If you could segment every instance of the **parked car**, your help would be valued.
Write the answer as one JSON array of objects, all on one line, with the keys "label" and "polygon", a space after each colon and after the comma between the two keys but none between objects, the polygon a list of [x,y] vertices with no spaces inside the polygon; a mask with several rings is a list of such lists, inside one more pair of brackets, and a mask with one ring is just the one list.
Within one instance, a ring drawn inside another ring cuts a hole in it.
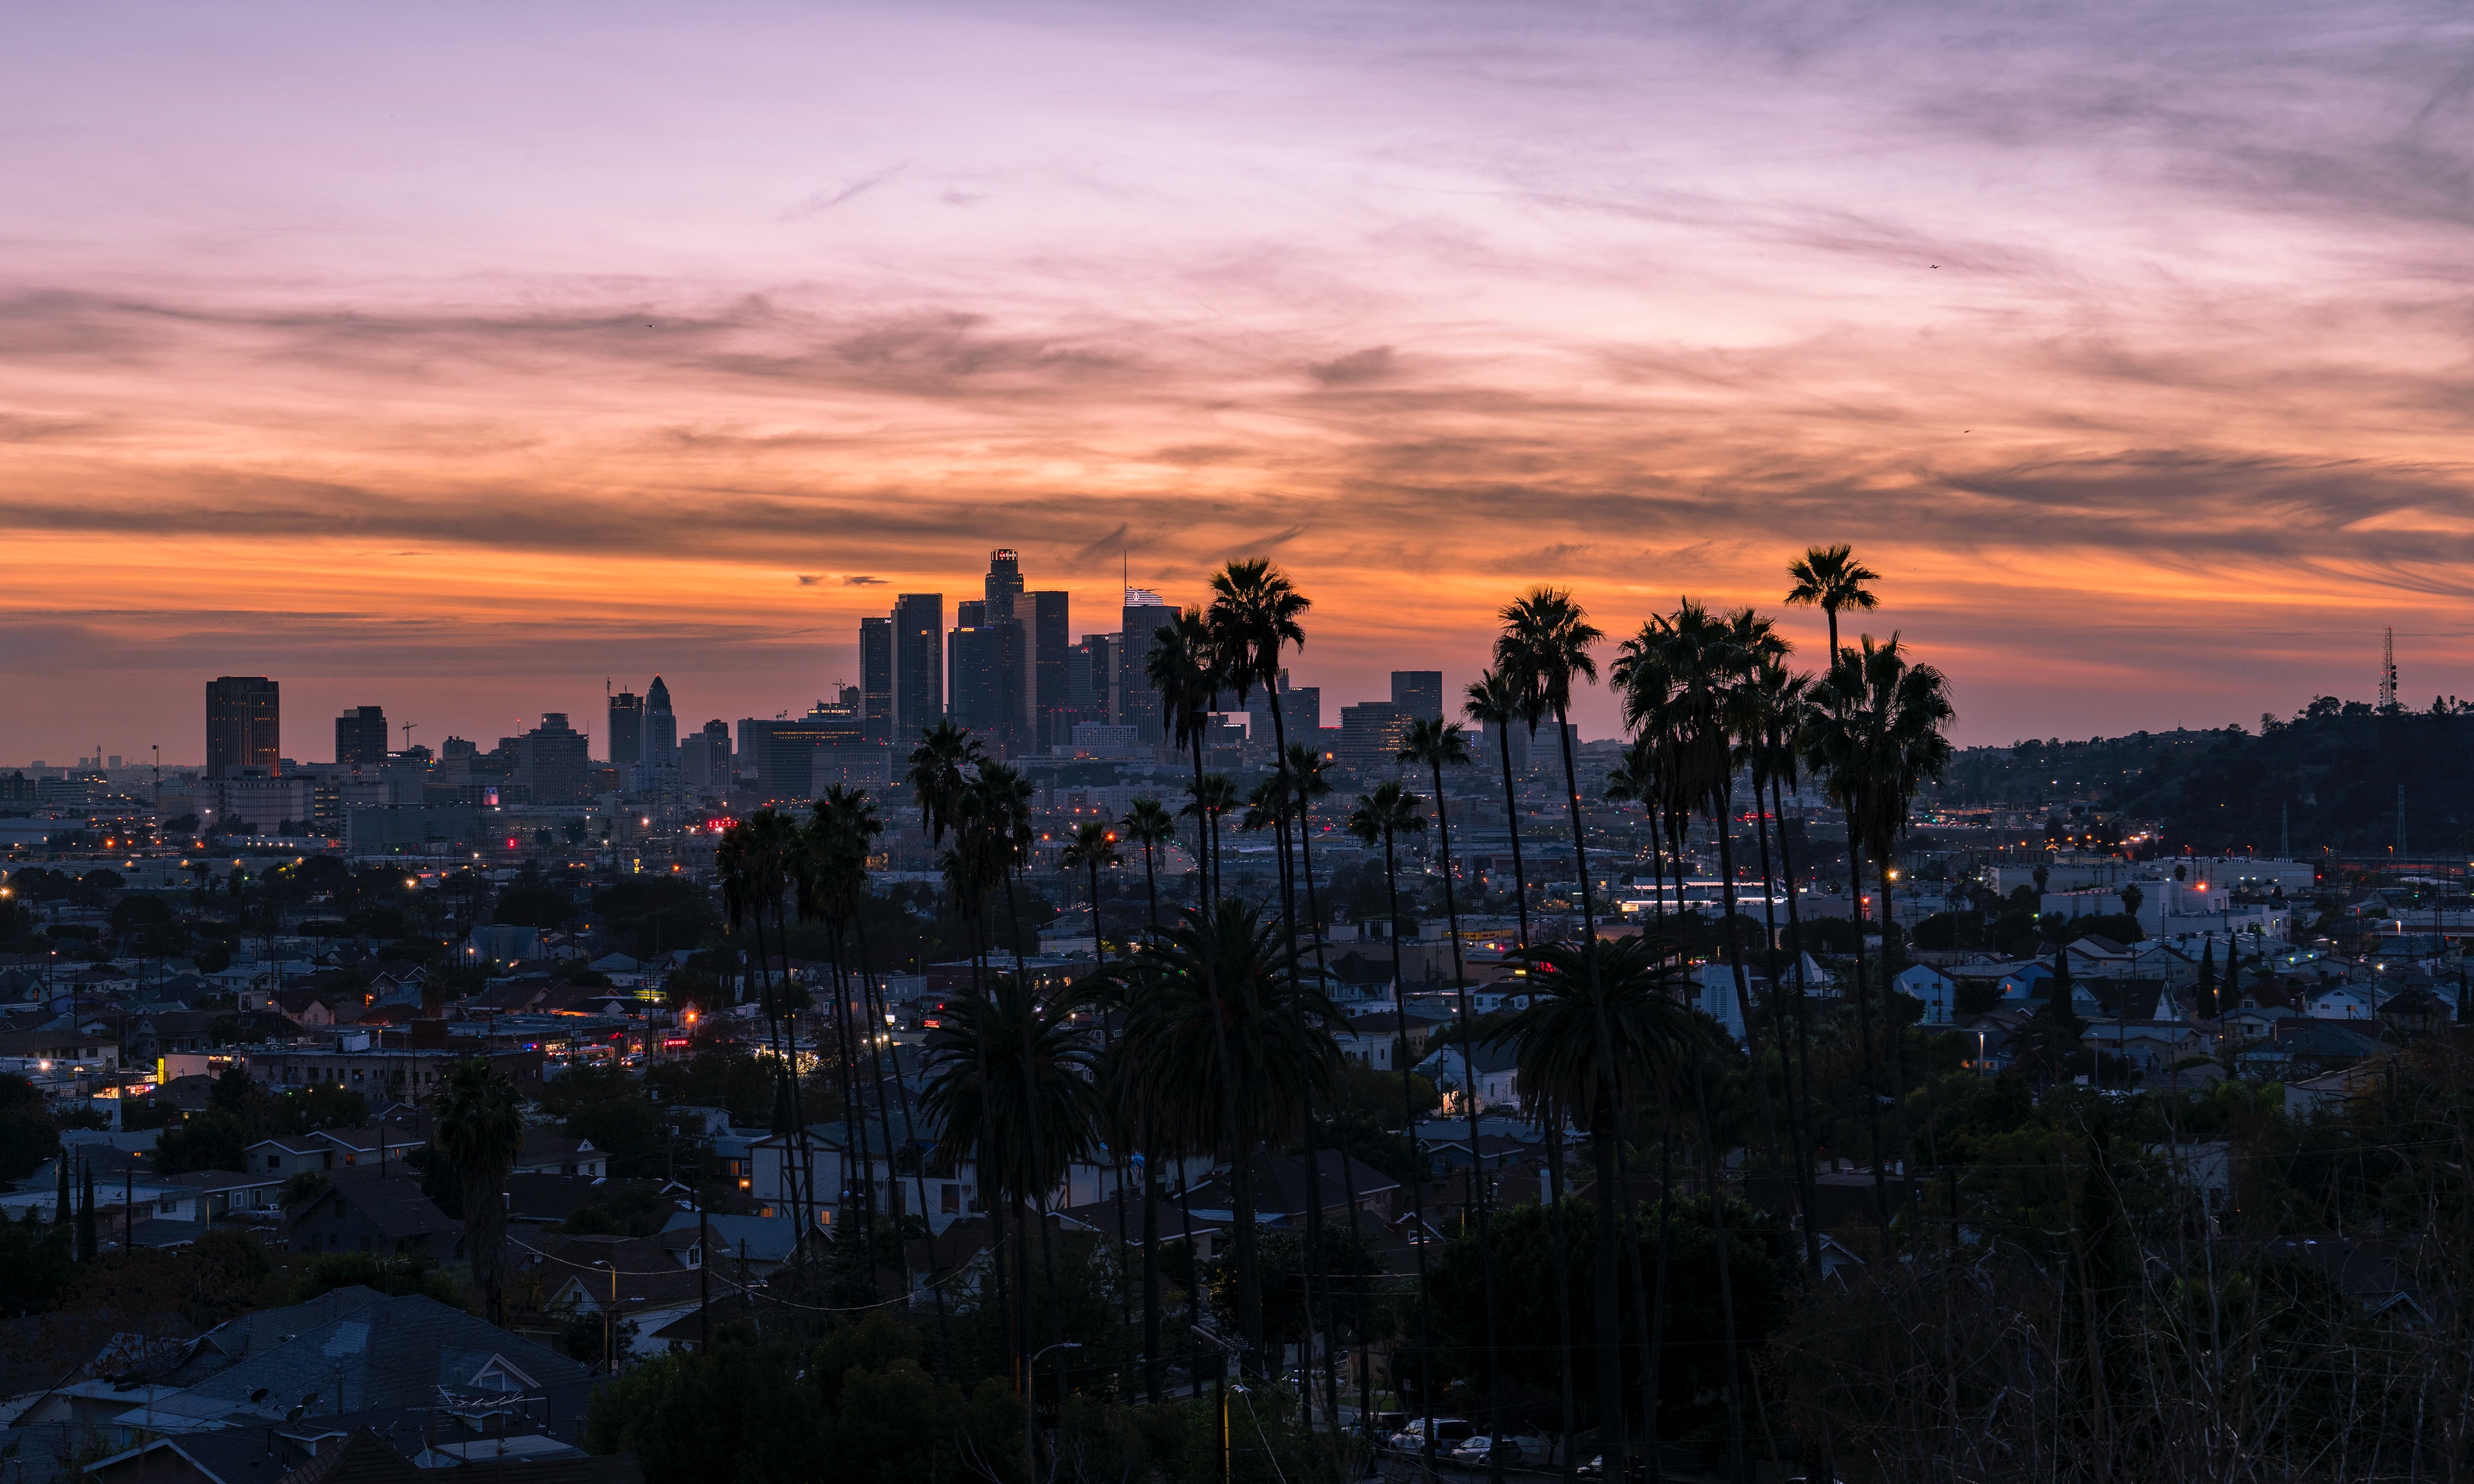
[{"label": "parked car", "polygon": [[[1434,1420],[1436,1446],[1439,1453],[1447,1453],[1456,1446],[1476,1435],[1476,1425],[1463,1419],[1440,1417]],[[1397,1451],[1415,1453],[1423,1452],[1425,1419],[1419,1418],[1412,1421],[1391,1439],[1391,1447]]]},{"label": "parked car", "polygon": [[1550,1448],[1542,1437],[1507,1435],[1497,1436],[1475,1435],[1454,1448],[1450,1455],[1455,1462],[1471,1467],[1485,1466],[1497,1456],[1507,1467],[1544,1462]]}]

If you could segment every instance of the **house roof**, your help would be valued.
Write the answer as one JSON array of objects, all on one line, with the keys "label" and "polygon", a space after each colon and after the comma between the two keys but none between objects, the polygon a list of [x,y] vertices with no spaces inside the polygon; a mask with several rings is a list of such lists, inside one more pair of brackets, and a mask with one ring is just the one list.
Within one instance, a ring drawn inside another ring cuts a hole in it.
[{"label": "house roof", "polygon": [[278,1399],[315,1392],[340,1400],[341,1410],[431,1404],[440,1387],[467,1388],[493,1367],[535,1388],[590,1380],[591,1371],[580,1363],[425,1296],[373,1297],[356,1311],[303,1328],[195,1385],[193,1393],[242,1402],[261,1387]]},{"label": "house roof", "polygon": [[394,1240],[459,1230],[461,1224],[449,1217],[423,1193],[419,1183],[400,1172],[348,1168],[331,1171],[331,1187],[286,1217],[285,1229],[291,1229],[329,1203],[340,1203],[367,1218],[384,1238]]},{"label": "house roof", "polygon": [[[737,1261],[743,1242],[745,1257],[752,1262],[780,1262],[788,1259],[795,1246],[798,1228],[795,1218],[708,1213],[704,1219],[714,1247],[716,1262]],[[684,1234],[691,1244],[698,1230],[698,1214],[691,1211],[672,1214],[664,1228],[661,1238],[667,1240]]]},{"label": "house roof", "polygon": [[597,1310],[613,1308],[612,1286],[615,1273],[617,1312],[626,1314],[697,1300],[706,1280],[696,1269],[683,1266],[665,1244],[656,1238],[577,1236],[551,1247],[534,1248],[525,1264],[537,1273],[553,1303],[580,1288],[574,1297]]}]

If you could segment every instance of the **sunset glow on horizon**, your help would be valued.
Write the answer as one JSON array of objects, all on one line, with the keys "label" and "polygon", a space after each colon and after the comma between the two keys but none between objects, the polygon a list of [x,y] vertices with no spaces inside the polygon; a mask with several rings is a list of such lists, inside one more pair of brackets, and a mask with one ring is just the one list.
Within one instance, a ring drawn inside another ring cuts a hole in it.
[{"label": "sunset glow on horizon", "polygon": [[[31,10],[0,60],[0,763],[106,751],[196,762],[206,679],[265,673],[283,682],[286,754],[325,758],[332,716],[354,704],[486,746],[553,709],[596,731],[602,686],[668,679],[683,726],[801,708],[857,674],[855,626],[908,589],[975,597],[989,547],[1018,548],[1030,586],[1072,588],[1075,634],[1113,630],[1121,577],[1187,604],[1229,556],[1270,555],[1316,600],[1297,675],[1337,705],[1382,694],[1395,667],[1475,676],[1500,603],[1539,581],[1569,586],[1613,637],[1682,596],[1777,610],[1792,556],[1844,540],[1886,579],[1856,630],[1898,631],[1952,675],[1962,743],[2247,722],[2326,693],[2367,700],[2391,625],[2408,704],[2474,693],[2469,459],[2469,16],[2442,7],[2032,7],[845,6],[308,8]],[[1818,615],[1786,610],[1805,665],[1822,646]],[[1614,706],[1595,690],[1576,719],[1611,735]]]}]

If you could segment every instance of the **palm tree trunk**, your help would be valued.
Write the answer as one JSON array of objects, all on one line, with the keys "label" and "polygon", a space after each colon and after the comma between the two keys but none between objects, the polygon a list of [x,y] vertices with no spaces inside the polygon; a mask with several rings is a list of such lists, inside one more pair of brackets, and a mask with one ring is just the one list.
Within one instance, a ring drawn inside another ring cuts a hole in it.
[{"label": "palm tree trunk", "polygon": [[[1475,1044],[1471,1036],[1468,990],[1462,941],[1459,936],[1448,819],[1442,764],[1438,758],[1432,766],[1440,850],[1443,862],[1448,930],[1451,939],[1458,1026],[1464,1050],[1467,1086],[1464,1092],[1470,1138],[1469,1207],[1476,1224],[1483,1280],[1487,1347],[1488,1436],[1500,1436],[1504,1413],[1501,1387],[1495,1277],[1486,1199],[1485,1168],[1479,1131],[1479,1105],[1473,1058]],[[1490,1484],[1502,1484],[1503,1468],[1499,1449],[1489,1456]]]},{"label": "palm tree trunk", "polygon": [[1526,898],[1525,874],[1517,824],[1517,802],[1509,752],[1509,730],[1512,723],[1509,718],[1496,726],[1509,832],[1514,867],[1519,946],[1525,951],[1531,941]]},{"label": "palm tree trunk", "polygon": [[[1403,1092],[1404,1131],[1414,1155],[1410,1162],[1413,1227],[1419,1295],[1430,1292],[1422,1188],[1422,1157],[1417,1155],[1417,1131],[1411,1081],[1399,929],[1401,922],[1396,886],[1396,858],[1395,835],[1387,821],[1384,835],[1387,896],[1394,962],[1393,985],[1397,1029],[1396,1060]],[[1420,1404],[1425,1421],[1421,1434],[1424,1467],[1431,1472],[1435,1455],[1433,1377],[1428,1305],[1422,1302],[1418,1305]],[[1469,1065],[1464,1046],[1465,1069]]]},{"label": "palm tree trunk", "polygon": [[1142,1276],[1144,1314],[1145,1396],[1154,1409],[1161,1404],[1163,1392],[1162,1317],[1157,1253],[1159,1238],[1157,1217],[1159,1187],[1154,1157],[1147,1150],[1143,1163],[1143,1244]]},{"label": "palm tree trunk", "polygon": [[1789,930],[1794,943],[1795,1012],[1798,1073],[1795,1095],[1801,1110],[1805,1142],[1798,1159],[1798,1182],[1807,1215],[1807,1264],[1815,1275],[1820,1271],[1819,1234],[1813,1218],[1819,1205],[1813,1168],[1816,1146],[1812,1112],[1809,996],[1805,965],[1807,953],[1802,942],[1797,876],[1792,864],[1784,823],[1783,778],[1775,772],[1769,779],[1776,812],[1780,855],[1780,873],[1784,882]]},{"label": "palm tree trunk", "polygon": [[1589,950],[1594,991],[1596,968],[1593,898],[1586,857],[1586,840],[1583,828],[1581,802],[1577,787],[1576,771],[1566,706],[1559,705],[1555,710],[1566,784],[1567,804],[1574,836],[1575,864],[1581,891],[1584,924],[1583,945]]},{"label": "palm tree trunk", "polygon": [[[857,1067],[858,1047],[852,1032],[847,970],[842,961],[840,934],[837,930],[832,976],[835,997],[835,1032],[842,1062],[841,1087],[845,1131],[845,1161],[855,1159],[860,1176],[859,1212],[861,1239],[874,1259],[873,1179],[864,1131],[863,1103],[858,1082]],[[846,1189],[853,1184],[846,1169],[844,1184]]]},{"label": "palm tree trunk", "polygon": [[1562,1394],[1562,1427],[1559,1450],[1565,1484],[1575,1484],[1578,1463],[1575,1453],[1577,1426],[1569,1265],[1564,1205],[1566,1193],[1563,1166],[1562,1132],[1564,1119],[1562,1109],[1549,1106],[1546,1111],[1549,1118],[1548,1156],[1550,1209],[1547,1226],[1553,1252]]},{"label": "palm tree trunk", "polygon": [[1725,915],[1727,948],[1750,1065],[1750,1078],[1764,1139],[1774,1167],[1779,1156],[1778,1129],[1770,1099],[1758,1020],[1750,996],[1749,982],[1744,965],[1736,901],[1732,846],[1732,776],[1721,784],[1711,802],[1710,824],[1718,838],[1721,860],[1722,909]]},{"label": "palm tree trunk", "polygon": [[[1300,868],[1314,949],[1318,987],[1326,984],[1325,947],[1311,851],[1311,802],[1302,779],[1298,780],[1296,796]],[[1367,1307],[1364,1263],[1359,1261],[1354,1278],[1354,1297],[1357,1312],[1356,1332],[1361,1393],[1360,1426],[1364,1428],[1371,1397],[1365,1318]],[[1348,1146],[1346,1122],[1336,1106],[1334,1124],[1354,1248],[1362,1244],[1354,1170]],[[1325,1383],[1332,1431],[1339,1436],[1339,1385],[1337,1370],[1338,1337],[1336,1324],[1325,1341]],[[1326,1304],[1336,1304],[1326,1283]]]},{"label": "palm tree trunk", "polygon": [[[1856,930],[1856,950],[1853,959],[1866,1113],[1866,1126],[1879,1226],[1885,1245],[1889,1240],[1890,1211],[1884,1174],[1870,1002],[1864,971],[1864,956],[1861,946],[1860,918],[1852,918]],[[1849,822],[1851,914],[1860,911],[1861,885],[1863,877],[1861,849],[1853,818]]]},{"label": "palm tree trunk", "polygon": [[1890,1040],[1890,1062],[1896,1095],[1892,1106],[1893,1133],[1902,1156],[1903,1193],[1906,1172],[1914,1164],[1906,1114],[1905,1095],[1910,1086],[1904,1067],[1905,1029],[1896,1002],[1893,939],[1895,932],[1892,870],[1893,851],[1884,850],[1876,864],[1881,885],[1882,968],[1882,997],[1885,1030]]},{"label": "palm tree trunk", "polygon": [[1617,1264],[1620,1244],[1615,1212],[1621,1197],[1617,1155],[1618,1131],[1613,1106],[1602,1097],[1594,1114],[1590,1134],[1598,1193],[1593,1211],[1595,1256],[1594,1270],[1599,1442],[1611,1477],[1622,1477],[1617,1462],[1630,1457],[1623,1407]]},{"label": "palm tree trunk", "polygon": [[[1779,1063],[1782,1097],[1785,1106],[1786,1139],[1794,1160],[1794,1189],[1807,1248],[1809,1276],[1819,1278],[1817,1235],[1813,1204],[1809,1198],[1807,1182],[1812,1140],[1799,1119],[1800,1107],[1794,1093],[1792,1056],[1784,1019],[1785,975],[1778,968],[1778,931],[1775,907],[1776,884],[1769,846],[1770,830],[1762,794],[1763,776],[1758,769],[1753,777],[1761,876],[1764,889],[1764,928],[1770,944],[1771,984],[1767,998],[1773,1041]],[[1782,816],[1781,862],[1784,857]]]},{"label": "palm tree trunk", "polygon": [[1661,1124],[1661,1190],[1659,1240],[1648,1345],[1644,1360],[1643,1386],[1647,1418],[1645,1428],[1650,1440],[1650,1475],[1653,1482],[1662,1477],[1662,1466],[1657,1446],[1659,1400],[1662,1377],[1662,1347],[1665,1323],[1668,1256],[1670,1251],[1673,1180],[1672,1149],[1675,1125],[1674,1111],[1671,1105],[1662,1110]]},{"label": "palm tree trunk", "polygon": [[[938,1265],[932,1209],[927,1194],[926,1156],[919,1148],[907,1082],[902,1078],[897,1054],[894,1082],[904,1123],[904,1144],[913,1152],[915,1185],[931,1290],[934,1296],[939,1347],[950,1355],[950,1337],[946,1307]],[[871,957],[865,934],[863,916],[855,902],[852,915],[863,986],[873,986]],[[882,1062],[875,1065],[880,1117],[887,1152],[889,1183],[894,1177],[893,1142],[886,1108]],[[883,1023],[885,1001],[882,990],[877,990],[872,1011],[879,1018],[871,1024]],[[901,1244],[900,1224],[896,1220],[897,1253]]]},{"label": "palm tree trunk", "polygon": [[1742,1408],[1740,1399],[1741,1371],[1724,1210],[1723,1165],[1719,1158],[1710,1115],[1706,1070],[1696,1075],[1696,1089],[1700,1097],[1704,1149],[1710,1177],[1709,1196],[1717,1263],[1724,1351],[1727,1369],[1726,1391],[1729,1421],[1730,1459],[1734,1478],[1744,1478]]},{"label": "palm tree trunk", "polygon": [[1149,922],[1151,931],[1156,935],[1159,926],[1158,904],[1153,843],[1146,838],[1144,845]]}]

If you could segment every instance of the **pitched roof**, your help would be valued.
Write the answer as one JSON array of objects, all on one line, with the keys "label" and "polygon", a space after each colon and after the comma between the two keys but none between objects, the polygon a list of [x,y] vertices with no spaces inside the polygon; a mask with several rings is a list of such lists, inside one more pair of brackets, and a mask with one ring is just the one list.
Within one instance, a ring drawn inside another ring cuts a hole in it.
[{"label": "pitched roof", "polygon": [[284,1478],[283,1484],[417,1484],[422,1471],[381,1441],[368,1427],[355,1428],[342,1443],[328,1447]]},{"label": "pitched roof", "polygon": [[289,1215],[284,1224],[288,1230],[329,1203],[340,1203],[367,1218],[389,1240],[460,1230],[460,1223],[449,1217],[424,1194],[417,1180],[407,1178],[404,1171],[345,1168],[331,1171],[331,1187]]},{"label": "pitched roof", "polygon": [[424,1295],[374,1297],[356,1312],[307,1328],[198,1383],[192,1394],[242,1402],[261,1387],[279,1399],[315,1392],[340,1400],[340,1410],[433,1404],[439,1387],[469,1388],[494,1363],[535,1388],[589,1380],[588,1367]]}]

